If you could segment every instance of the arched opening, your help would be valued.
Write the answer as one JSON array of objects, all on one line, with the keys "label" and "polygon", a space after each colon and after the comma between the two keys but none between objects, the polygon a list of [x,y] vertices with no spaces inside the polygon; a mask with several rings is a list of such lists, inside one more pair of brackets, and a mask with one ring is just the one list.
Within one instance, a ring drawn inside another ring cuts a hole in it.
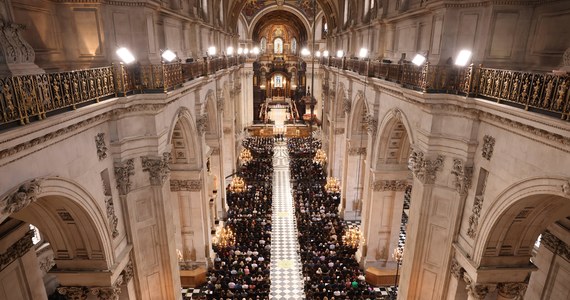
[{"label": "arched opening", "polygon": [[[59,178],[43,178],[26,182],[13,190],[2,198],[3,205],[0,228],[0,245],[3,249],[3,259],[0,263],[0,277],[2,293],[12,299],[30,299],[34,297],[44,297],[56,293],[57,286],[85,286],[85,282],[93,282],[98,286],[113,286],[115,278],[113,274],[122,270],[115,270],[117,262],[112,254],[112,238],[120,235],[113,235],[113,224],[103,216],[104,212],[100,208],[98,203],[83,189],[72,181]],[[90,280],[96,274],[105,274],[98,277],[96,281]],[[108,219],[115,211],[111,210],[106,213]],[[45,285],[45,290],[40,288]]]}]

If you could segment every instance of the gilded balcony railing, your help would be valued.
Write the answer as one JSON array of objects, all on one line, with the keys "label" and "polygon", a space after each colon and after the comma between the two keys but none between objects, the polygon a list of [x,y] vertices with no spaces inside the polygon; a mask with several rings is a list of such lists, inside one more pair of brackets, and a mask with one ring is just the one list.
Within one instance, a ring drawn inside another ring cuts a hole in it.
[{"label": "gilded balcony railing", "polygon": [[[495,100],[525,109],[542,113],[559,115],[563,120],[570,120],[570,76],[486,68],[479,66],[472,66],[461,68],[449,65],[432,65],[428,63],[421,66],[416,66],[412,64],[399,64],[383,63],[379,61],[370,61],[367,73],[364,65],[368,62],[348,59],[346,69],[360,74],[400,83],[403,87],[433,93],[450,93]],[[340,59],[334,58],[322,58],[321,64],[338,68]]]},{"label": "gilded balcony railing", "polygon": [[49,114],[76,108],[80,105],[84,105],[114,96],[124,96],[130,93],[161,91],[166,92],[180,86],[186,81],[210,74],[214,74],[217,71],[244,63],[243,57],[221,57],[212,59],[186,63],[163,63],[155,65],[129,65],[117,64],[107,67],[43,74],[16,76],[0,78],[0,130],[16,123],[24,125],[36,119],[43,119]]}]

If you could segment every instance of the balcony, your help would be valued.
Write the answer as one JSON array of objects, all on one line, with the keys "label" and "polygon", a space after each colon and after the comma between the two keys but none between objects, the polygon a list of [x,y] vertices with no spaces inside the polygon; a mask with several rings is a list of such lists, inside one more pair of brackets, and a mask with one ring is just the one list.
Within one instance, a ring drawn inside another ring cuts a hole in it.
[{"label": "balcony", "polygon": [[215,74],[217,71],[244,64],[244,57],[219,57],[210,59],[188,63],[164,63],[157,65],[133,65],[127,66],[122,64],[105,67],[54,73],[18,76],[0,78],[0,130],[12,127],[18,124],[24,125],[35,120],[40,120],[57,113],[63,112],[118,96],[125,96],[129,94],[167,92],[180,87],[184,83],[199,77]]},{"label": "balcony", "polygon": [[450,65],[432,65],[428,63],[421,66],[410,64],[395,64],[354,59],[329,57],[320,59],[321,65],[341,70],[345,70],[357,73],[363,76],[382,79],[400,84],[404,88],[412,89],[428,93],[443,93],[464,95],[498,102],[529,111],[557,117],[563,120],[570,120],[570,76],[500,69],[485,68],[481,66],[458,67]]}]

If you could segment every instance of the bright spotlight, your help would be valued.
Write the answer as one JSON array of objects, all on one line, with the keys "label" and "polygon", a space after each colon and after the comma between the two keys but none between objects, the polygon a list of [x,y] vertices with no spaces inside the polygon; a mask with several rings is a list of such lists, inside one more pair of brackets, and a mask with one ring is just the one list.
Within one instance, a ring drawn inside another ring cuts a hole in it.
[{"label": "bright spotlight", "polygon": [[255,47],[251,50],[252,54],[257,55],[260,53],[260,49],[257,47]]},{"label": "bright spotlight", "polygon": [[212,46],[208,48],[207,51],[208,55],[211,56],[215,56],[217,51],[216,47],[214,46]]},{"label": "bright spotlight", "polygon": [[321,52],[320,51],[316,51],[315,54],[316,57],[321,57]]},{"label": "bright spotlight", "polygon": [[426,57],[420,54],[416,54],[412,61],[412,63],[418,66],[420,66],[426,61]]},{"label": "bright spotlight", "polygon": [[243,48],[239,47],[237,51],[238,56],[239,55],[243,54]]},{"label": "bright spotlight", "polygon": [[303,48],[301,51],[301,55],[304,56],[308,56],[312,53],[306,48]]},{"label": "bright spotlight", "polygon": [[455,61],[455,65],[460,66],[466,66],[469,62],[472,55],[472,52],[468,50],[461,50],[458,55]]},{"label": "bright spotlight", "polygon": [[249,55],[249,50],[250,49],[246,48],[243,50],[243,54],[247,55],[248,53]]},{"label": "bright spotlight", "polygon": [[173,51],[169,50],[165,50],[161,55],[164,60],[168,62],[172,62],[176,57],[176,55]]},{"label": "bright spotlight", "polygon": [[361,48],[359,52],[359,57],[362,58],[366,58],[368,55],[368,49],[364,48]]},{"label": "bright spotlight", "polygon": [[123,47],[120,47],[116,52],[116,53],[124,64],[129,64],[135,61],[135,57],[134,56],[127,48]]},{"label": "bright spotlight", "polygon": [[227,47],[226,52],[228,56],[232,56],[234,52],[234,48],[232,46],[228,46],[230,47]]},{"label": "bright spotlight", "polygon": [[329,55],[329,51],[327,50],[325,50],[322,55],[325,57],[328,57]]},{"label": "bright spotlight", "polygon": [[336,54],[337,58],[342,58],[344,55],[344,51],[342,50],[338,50]]}]

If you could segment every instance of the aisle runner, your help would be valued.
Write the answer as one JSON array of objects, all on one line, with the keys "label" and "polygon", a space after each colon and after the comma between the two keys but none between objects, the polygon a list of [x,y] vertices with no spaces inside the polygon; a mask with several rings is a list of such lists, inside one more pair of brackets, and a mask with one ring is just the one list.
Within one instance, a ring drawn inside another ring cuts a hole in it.
[{"label": "aisle runner", "polygon": [[271,247],[271,267],[270,276],[271,282],[270,295],[270,299],[288,299],[293,300],[305,299],[304,290],[304,283],[302,277],[300,257],[298,253],[298,243],[297,230],[293,206],[290,183],[289,161],[286,144],[282,143],[276,143],[273,162],[274,166],[273,191],[273,205]]}]

